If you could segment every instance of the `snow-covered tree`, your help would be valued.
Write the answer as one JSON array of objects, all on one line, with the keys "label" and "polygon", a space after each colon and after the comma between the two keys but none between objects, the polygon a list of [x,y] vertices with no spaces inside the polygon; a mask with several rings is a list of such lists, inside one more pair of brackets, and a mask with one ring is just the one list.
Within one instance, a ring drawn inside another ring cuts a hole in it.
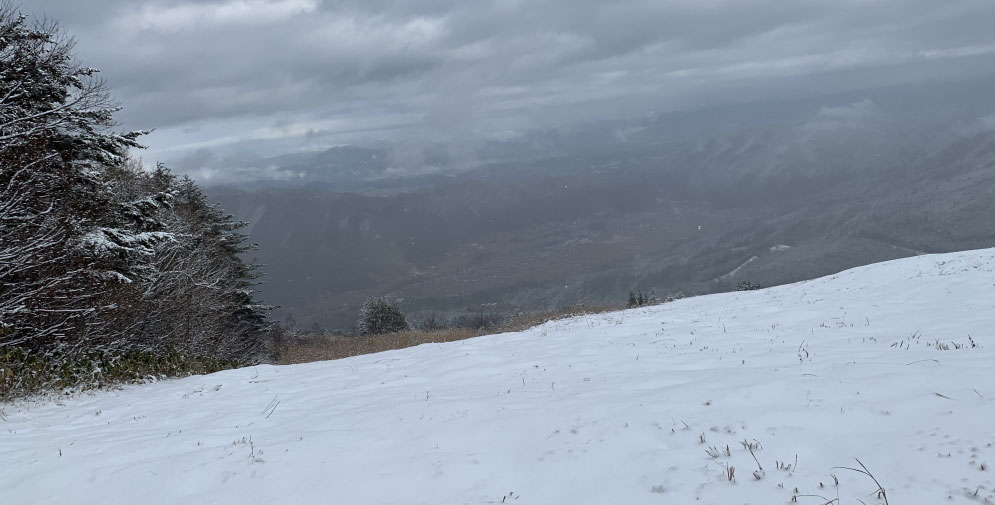
[{"label": "snow-covered tree", "polygon": [[31,24],[10,2],[0,2],[0,122],[0,153],[30,147],[34,154],[42,156],[55,155],[65,162],[86,167],[100,163],[110,164],[121,159],[128,147],[139,147],[136,138],[147,132],[137,131],[120,134],[112,131],[113,115],[120,108],[111,100],[104,81],[96,77],[97,70],[76,64],[72,55],[73,41],[53,22]]},{"label": "snow-covered tree", "polygon": [[127,156],[143,132],[114,133],[113,114],[118,110],[95,70],[76,64],[72,56],[72,41],[53,23],[31,23],[8,2],[0,0],[0,356],[9,349],[68,360],[83,354],[141,352],[153,356],[169,352],[182,352],[242,362],[259,358],[267,308],[254,301],[256,267],[240,258],[250,247],[240,224],[209,202],[190,179],[179,180],[163,167],[148,172]]},{"label": "snow-covered tree", "polygon": [[156,262],[156,275],[146,287],[145,298],[152,304],[160,306],[159,327],[153,333],[163,335],[163,340],[173,347],[186,347],[202,354],[228,358],[257,356],[261,350],[261,336],[266,324],[265,314],[269,308],[258,303],[254,298],[258,266],[244,262],[241,256],[254,247],[242,231],[246,223],[236,221],[216,204],[211,204],[192,180],[171,178],[175,196],[169,218],[168,228],[174,232],[175,240],[160,244]]},{"label": "snow-covered tree", "polygon": [[376,335],[408,330],[410,329],[405,317],[396,304],[390,302],[384,297],[372,297],[365,302],[362,308],[360,318],[357,323],[358,333],[362,335]]},{"label": "snow-covered tree", "polygon": [[757,283],[751,282],[753,281],[742,281],[737,284],[736,291],[745,291],[758,290],[763,289],[763,286]]},{"label": "snow-covered tree", "polygon": [[[95,70],[77,65],[71,55],[72,43],[54,23],[31,24],[8,3],[0,4],[0,222],[0,312],[0,323],[5,329],[0,345],[49,346],[71,347],[96,328],[91,317],[114,306],[113,301],[103,306],[98,300],[118,283],[130,283],[141,276],[156,243],[169,237],[159,226],[141,220],[148,210],[139,202],[115,202],[113,182],[106,168],[121,163],[142,132],[114,133],[112,114],[118,109],[110,100],[103,82],[95,77]],[[76,343],[68,343],[69,334],[75,335]],[[164,202],[156,195],[155,206]]]}]

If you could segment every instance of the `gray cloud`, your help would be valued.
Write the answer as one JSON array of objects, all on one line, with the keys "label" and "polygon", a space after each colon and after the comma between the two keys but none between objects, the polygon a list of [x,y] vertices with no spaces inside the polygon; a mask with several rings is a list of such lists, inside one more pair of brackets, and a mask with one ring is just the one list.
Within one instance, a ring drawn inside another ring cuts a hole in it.
[{"label": "gray cloud", "polygon": [[773,96],[783,91],[821,93],[940,77],[952,79],[988,70],[995,55],[995,40],[989,24],[995,17],[995,4],[989,0],[799,0],[795,1],[675,0],[479,0],[340,0],[48,0],[30,14],[56,17],[78,40],[78,56],[87,64],[101,68],[125,108],[120,117],[127,127],[159,128],[148,141],[152,149],[146,157],[178,158],[207,149],[249,145],[288,150],[374,138],[467,140],[524,128],[553,126],[577,121]]}]

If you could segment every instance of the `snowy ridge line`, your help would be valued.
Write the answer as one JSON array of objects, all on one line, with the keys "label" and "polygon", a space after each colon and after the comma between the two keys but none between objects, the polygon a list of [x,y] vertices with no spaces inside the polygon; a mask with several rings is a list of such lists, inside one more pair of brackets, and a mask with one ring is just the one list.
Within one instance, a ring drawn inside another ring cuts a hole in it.
[{"label": "snowy ridge line", "polygon": [[552,321],[527,331],[294,366],[259,366],[46,402],[1,405],[0,485],[5,503],[171,504],[175,503],[526,504],[793,503],[884,504],[995,503],[995,354],[995,249],[909,258],[857,268],[826,277],[762,290],[702,296],[644,308]]}]

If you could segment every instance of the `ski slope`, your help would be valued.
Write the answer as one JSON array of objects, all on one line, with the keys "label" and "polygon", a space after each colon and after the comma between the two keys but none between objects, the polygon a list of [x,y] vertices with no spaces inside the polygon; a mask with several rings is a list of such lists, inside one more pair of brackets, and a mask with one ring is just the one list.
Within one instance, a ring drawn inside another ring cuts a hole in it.
[{"label": "ski slope", "polygon": [[434,504],[762,504],[885,503],[871,477],[842,467],[859,468],[858,458],[882,485],[890,504],[995,503],[995,249],[909,258],[853,269],[828,277],[770,289],[705,296],[639,309],[559,320],[527,331],[307,365],[260,366],[50,401],[0,405],[0,504]]}]

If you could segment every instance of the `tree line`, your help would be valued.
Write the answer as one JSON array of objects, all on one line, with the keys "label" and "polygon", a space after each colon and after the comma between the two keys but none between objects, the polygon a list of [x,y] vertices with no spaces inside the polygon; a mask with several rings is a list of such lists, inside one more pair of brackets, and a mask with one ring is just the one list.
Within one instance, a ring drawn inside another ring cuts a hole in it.
[{"label": "tree line", "polygon": [[72,385],[100,379],[110,371],[143,362],[156,371],[165,357],[172,359],[178,372],[194,358],[210,369],[252,362],[265,358],[266,308],[254,299],[258,268],[240,258],[251,247],[240,223],[208,200],[192,180],[172,174],[164,165],[148,170],[129,155],[146,131],[115,132],[114,114],[119,110],[97,70],[75,63],[72,41],[54,22],[30,22],[11,3],[0,3],[0,396],[50,383]]}]

